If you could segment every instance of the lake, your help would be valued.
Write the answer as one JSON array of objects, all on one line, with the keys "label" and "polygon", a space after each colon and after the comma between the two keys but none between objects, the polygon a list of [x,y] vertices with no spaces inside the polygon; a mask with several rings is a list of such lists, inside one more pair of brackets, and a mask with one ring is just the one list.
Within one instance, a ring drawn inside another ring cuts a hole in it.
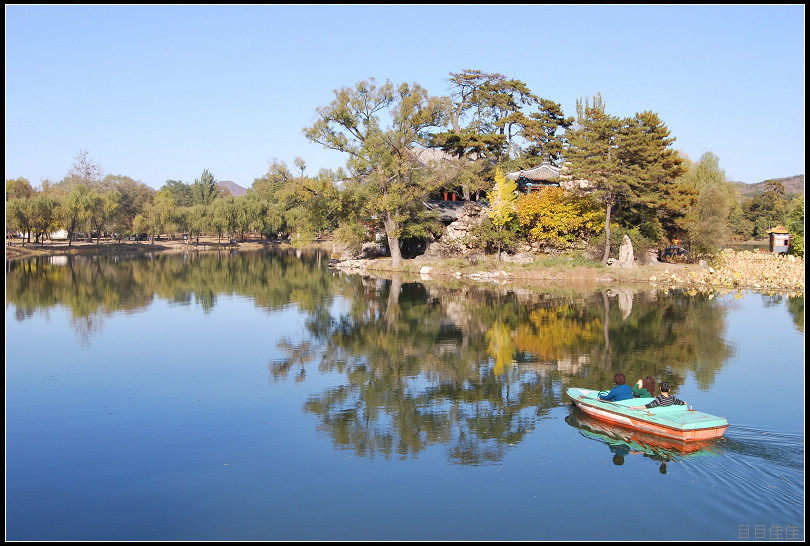
[{"label": "lake", "polygon": [[[651,288],[584,289],[564,286],[518,286],[435,279],[377,278],[333,272],[320,251],[295,251],[40,258],[6,262],[6,540],[195,540],[804,540],[804,298],[748,291],[707,294]],[[673,393],[698,410],[728,418],[725,436],[693,451],[676,449],[591,421],[573,408],[565,392],[569,386],[609,389],[618,370],[632,382],[648,374],[673,385]]]}]

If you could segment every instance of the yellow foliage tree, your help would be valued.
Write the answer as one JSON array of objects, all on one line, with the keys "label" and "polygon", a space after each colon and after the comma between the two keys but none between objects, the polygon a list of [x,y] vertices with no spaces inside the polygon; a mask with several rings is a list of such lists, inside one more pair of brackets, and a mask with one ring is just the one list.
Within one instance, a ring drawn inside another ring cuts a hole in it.
[{"label": "yellow foliage tree", "polygon": [[502,248],[509,243],[512,235],[506,227],[509,222],[514,218],[515,210],[515,204],[518,198],[517,185],[515,181],[511,180],[507,180],[502,170],[498,167],[495,174],[495,184],[493,190],[486,195],[490,205],[487,213],[491,221],[494,228],[494,232],[489,239],[497,246],[499,261]]},{"label": "yellow foliage tree", "polygon": [[487,353],[493,358],[493,373],[497,376],[502,376],[514,360],[515,345],[509,327],[500,321],[496,321],[487,333],[486,338],[489,343]]},{"label": "yellow foliage tree", "polygon": [[559,187],[549,187],[537,192],[522,196],[517,201],[515,208],[521,226],[527,230],[530,238],[537,241],[547,242],[557,246],[566,246],[580,237],[585,237],[598,233],[604,220],[605,213],[596,202],[586,196],[572,194]]}]

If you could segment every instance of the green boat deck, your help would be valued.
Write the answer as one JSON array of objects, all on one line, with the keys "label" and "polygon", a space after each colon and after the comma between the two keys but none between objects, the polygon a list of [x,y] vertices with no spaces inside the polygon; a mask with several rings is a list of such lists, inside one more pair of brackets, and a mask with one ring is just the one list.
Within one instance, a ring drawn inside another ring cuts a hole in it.
[{"label": "green boat deck", "polygon": [[567,394],[573,399],[583,396],[585,402],[591,406],[621,414],[632,418],[646,421],[668,427],[684,430],[694,430],[727,426],[728,422],[725,418],[690,409],[688,405],[677,405],[640,410],[632,410],[629,406],[641,406],[651,402],[654,398],[636,398],[619,401],[601,401],[597,399],[598,394],[605,391],[577,388],[567,388]]}]

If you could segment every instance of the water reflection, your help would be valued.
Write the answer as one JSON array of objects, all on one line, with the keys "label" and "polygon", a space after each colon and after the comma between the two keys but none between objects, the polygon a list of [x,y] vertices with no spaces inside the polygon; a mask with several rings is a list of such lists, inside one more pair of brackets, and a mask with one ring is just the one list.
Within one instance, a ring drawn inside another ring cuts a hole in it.
[{"label": "water reflection", "polygon": [[[19,322],[57,305],[69,307],[76,332],[86,344],[101,332],[105,315],[123,311],[130,313],[146,309],[157,297],[178,306],[198,305],[205,314],[215,312],[221,294],[250,298],[259,309],[270,312],[293,306],[307,314],[304,332],[299,338],[269,339],[274,347],[266,363],[271,380],[305,382],[310,368],[342,378],[340,382],[311,396],[303,410],[317,417],[320,429],[341,449],[349,449],[362,456],[414,457],[431,445],[447,446],[449,459],[465,465],[500,460],[511,446],[521,442],[553,409],[567,403],[562,394],[568,386],[600,389],[611,385],[614,372],[621,371],[632,378],[650,375],[678,387],[691,374],[702,389],[709,389],[734,350],[724,339],[726,309],[712,300],[712,295],[618,289],[584,293],[563,288],[543,289],[497,287],[455,282],[414,282],[395,274],[387,279],[333,273],[325,267],[326,255],[318,251],[255,252],[251,253],[170,254],[142,257],[68,257],[63,260],[34,259],[7,263],[6,298]],[[803,325],[803,298],[792,298],[788,308]]]},{"label": "water reflection", "polygon": [[578,429],[581,435],[606,445],[612,455],[613,464],[619,466],[625,464],[625,458],[632,455],[641,455],[656,462],[660,473],[664,474],[668,472],[667,463],[678,462],[684,458],[689,457],[704,456],[721,452],[718,441],[692,442],[681,442],[610,424],[591,417],[572,405],[570,411],[565,420],[571,426]]}]

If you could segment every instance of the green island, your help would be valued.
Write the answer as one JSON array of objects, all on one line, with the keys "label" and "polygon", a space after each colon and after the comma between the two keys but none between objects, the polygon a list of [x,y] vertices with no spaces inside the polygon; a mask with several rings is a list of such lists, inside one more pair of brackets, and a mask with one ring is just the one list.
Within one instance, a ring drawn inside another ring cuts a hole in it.
[{"label": "green island", "polygon": [[[645,110],[624,118],[612,115],[600,94],[577,99],[575,116],[565,115],[559,103],[533,93],[523,81],[500,74],[467,69],[449,75],[449,94],[435,96],[419,85],[370,79],[334,90],[334,100],[325,106],[313,105],[314,122],[302,131],[310,142],[344,154],[345,166],[309,175],[305,159],[296,156],[292,167],[276,159],[247,189],[227,180],[218,181],[207,168],[195,181],[167,180],[158,191],[123,174],[106,174],[82,149],[63,180],[43,180],[36,189],[26,178],[6,179],[6,259],[41,253],[112,253],[241,250],[281,245],[328,244],[331,267],[347,271],[400,272],[426,278],[464,278],[486,282],[584,282],[596,285],[627,282],[692,287],[696,290],[757,289],[804,292],[804,174],[751,184],[728,181],[717,156],[707,151],[696,161],[674,147],[676,139],[656,112]],[[751,251],[732,251],[745,241],[757,241],[759,248]]]}]

